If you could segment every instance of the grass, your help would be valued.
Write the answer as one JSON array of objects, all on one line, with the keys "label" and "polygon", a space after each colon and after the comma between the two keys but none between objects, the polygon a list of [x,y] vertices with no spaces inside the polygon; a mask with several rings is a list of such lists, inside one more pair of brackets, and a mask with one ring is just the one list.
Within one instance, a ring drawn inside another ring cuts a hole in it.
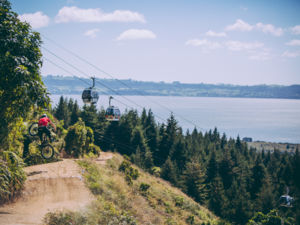
[{"label": "grass", "polygon": [[74,219],[71,224],[111,224],[115,225],[120,224],[170,224],[174,225],[195,224],[203,225],[214,224],[219,224],[219,219],[206,209],[195,202],[178,189],[173,187],[168,183],[147,173],[132,165],[131,166],[139,171],[139,177],[130,183],[125,179],[126,173],[118,170],[123,160],[122,156],[116,154],[113,158],[107,161],[106,165],[98,165],[92,160],[86,159],[77,161],[83,172],[86,184],[97,199],[87,208],[85,212],[59,212],[49,213],[45,218],[45,224],[66,224],[64,223],[49,223],[49,217],[53,221],[57,221],[61,218]]}]

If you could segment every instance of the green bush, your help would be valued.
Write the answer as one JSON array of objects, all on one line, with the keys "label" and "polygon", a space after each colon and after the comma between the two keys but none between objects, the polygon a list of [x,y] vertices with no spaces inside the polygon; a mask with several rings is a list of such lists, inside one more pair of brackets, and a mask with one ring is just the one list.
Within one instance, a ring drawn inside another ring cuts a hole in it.
[{"label": "green bush", "polygon": [[65,142],[66,144],[65,149],[66,153],[75,157],[83,156],[84,154],[89,152],[89,150],[96,151],[100,150],[95,147],[90,147],[90,143],[91,145],[94,141],[94,139],[93,130],[90,128],[85,126],[84,122],[80,120],[78,122],[73,125],[73,126],[69,127],[68,132],[65,138]]},{"label": "green bush", "polygon": [[148,194],[148,190],[150,187],[150,185],[146,183],[141,183],[139,187],[139,190],[142,195],[146,197]]},{"label": "green bush", "polygon": [[150,185],[146,183],[141,183],[139,189],[141,192],[147,192],[150,187]]},{"label": "green bush", "polygon": [[176,196],[174,200],[175,200],[175,206],[182,207],[184,204],[184,198],[180,196]]},{"label": "green bush", "polygon": [[157,177],[160,177],[161,173],[161,168],[159,167],[152,167],[151,170],[151,174]]},{"label": "green bush", "polygon": [[8,151],[2,151],[4,152],[0,152],[0,204],[4,203],[10,200],[19,195],[24,186],[25,181],[26,179],[26,175],[23,169],[24,164],[21,158],[17,156],[14,152]]},{"label": "green bush", "polygon": [[100,156],[101,149],[96,145],[94,144],[89,144],[89,147],[87,153],[91,153],[97,156]]},{"label": "green bush", "polygon": [[45,217],[44,218],[43,222],[48,225],[68,225],[66,224],[75,225],[79,225],[86,224],[87,222],[87,218],[80,213],[79,212],[63,211],[56,211],[58,212],[53,212],[47,213]]},{"label": "green bush", "polygon": [[128,185],[132,185],[133,184],[132,180],[137,180],[139,176],[139,174],[138,170],[132,167],[130,162],[126,160],[124,160],[119,167],[119,171],[123,172],[124,174],[125,172],[125,179],[128,184]]}]

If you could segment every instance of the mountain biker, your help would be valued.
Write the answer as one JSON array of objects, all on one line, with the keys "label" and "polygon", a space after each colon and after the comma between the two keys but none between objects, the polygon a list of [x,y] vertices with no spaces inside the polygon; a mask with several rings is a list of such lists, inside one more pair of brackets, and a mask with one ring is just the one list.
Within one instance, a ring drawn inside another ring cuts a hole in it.
[{"label": "mountain biker", "polygon": [[56,129],[56,127],[52,122],[47,116],[46,114],[43,114],[39,120],[38,125],[38,134],[41,141],[42,142],[43,142],[42,137],[44,132],[48,137],[50,141],[51,139],[51,133],[47,126],[48,126],[49,123],[53,128],[55,133]]}]

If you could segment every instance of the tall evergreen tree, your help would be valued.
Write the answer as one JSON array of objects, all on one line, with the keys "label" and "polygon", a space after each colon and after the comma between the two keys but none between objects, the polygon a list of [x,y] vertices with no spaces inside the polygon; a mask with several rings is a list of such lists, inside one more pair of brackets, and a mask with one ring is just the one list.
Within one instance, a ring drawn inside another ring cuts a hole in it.
[{"label": "tall evergreen tree", "polygon": [[177,175],[176,168],[170,158],[170,156],[165,162],[163,166],[162,167],[161,173],[161,177],[166,180],[171,182],[172,184],[176,185],[177,183]]},{"label": "tall evergreen tree", "polygon": [[67,99],[66,99],[62,96],[61,95],[59,102],[57,106],[54,110],[54,116],[59,120],[63,120],[64,122],[64,128],[67,129],[69,125],[70,117],[70,112],[69,114]]},{"label": "tall evergreen tree", "polygon": [[216,158],[216,154],[214,150],[211,155],[210,159],[207,166],[206,175],[206,183],[210,183],[211,181],[217,177],[218,173],[218,164]]},{"label": "tall evergreen tree", "polygon": [[70,125],[72,125],[76,123],[79,119],[80,114],[80,110],[77,102],[76,100],[75,103],[74,103],[71,111],[70,120]]},{"label": "tall evergreen tree", "polygon": [[188,195],[192,197],[198,202],[202,204],[204,204],[207,197],[207,192],[205,183],[205,173],[201,167],[200,163],[195,161],[192,161],[187,163],[185,169],[181,178],[181,183],[183,183],[183,189]]},{"label": "tall evergreen tree", "polygon": [[85,105],[84,106],[80,116],[84,122],[86,126],[90,127],[94,130],[96,128],[97,124],[97,110],[95,105],[89,105],[91,106]]},{"label": "tall evergreen tree", "polygon": [[261,189],[263,185],[264,180],[266,176],[266,170],[264,166],[261,161],[260,157],[258,157],[255,163],[255,165],[252,169],[252,178],[251,193],[252,199],[254,199],[256,198],[258,193]]}]

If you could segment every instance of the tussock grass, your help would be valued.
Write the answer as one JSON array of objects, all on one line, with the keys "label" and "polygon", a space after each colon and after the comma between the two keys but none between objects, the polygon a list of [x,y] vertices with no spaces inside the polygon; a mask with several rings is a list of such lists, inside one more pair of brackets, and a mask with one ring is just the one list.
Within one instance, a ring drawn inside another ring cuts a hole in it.
[{"label": "tussock grass", "polygon": [[[122,156],[116,154],[113,158],[107,161],[106,165],[98,165],[92,160],[86,159],[77,161],[79,165],[82,169],[84,178],[87,185],[91,191],[97,198],[85,211],[80,213],[81,217],[75,214],[79,221],[85,221],[84,224],[111,224],[115,225],[120,224],[141,224],[145,225],[158,224],[170,224],[174,225],[195,224],[218,224],[218,218],[184,194],[178,189],[173,187],[167,182],[153,176],[132,165],[131,166],[139,171],[139,175],[138,179],[134,180],[130,184],[125,180],[126,175],[123,171],[119,171],[119,167],[124,160]],[[48,214],[46,218],[59,218],[60,214],[56,212],[53,214]],[[67,212],[71,215],[73,213]]]}]

